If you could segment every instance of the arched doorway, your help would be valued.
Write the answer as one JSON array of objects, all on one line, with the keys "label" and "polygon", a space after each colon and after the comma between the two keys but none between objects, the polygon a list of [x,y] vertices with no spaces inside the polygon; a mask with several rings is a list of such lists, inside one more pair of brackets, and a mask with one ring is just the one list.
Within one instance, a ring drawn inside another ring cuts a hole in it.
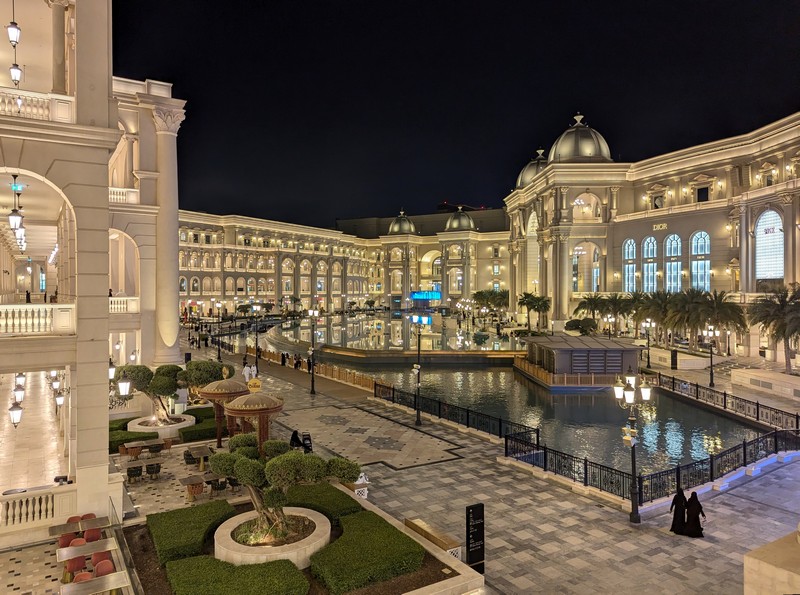
[{"label": "arched doorway", "polygon": [[597,292],[600,288],[600,254],[599,247],[592,242],[582,242],[573,247],[572,260],[572,274],[571,285],[574,292],[584,293],[585,292]]}]

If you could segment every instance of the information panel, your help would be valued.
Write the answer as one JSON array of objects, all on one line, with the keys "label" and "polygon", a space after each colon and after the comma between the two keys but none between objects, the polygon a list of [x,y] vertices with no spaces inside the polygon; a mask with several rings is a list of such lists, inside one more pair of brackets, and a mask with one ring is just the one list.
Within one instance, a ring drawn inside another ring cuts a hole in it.
[{"label": "information panel", "polygon": [[484,505],[480,503],[471,505],[466,507],[466,548],[467,564],[479,573],[484,574],[485,543],[484,536]]}]

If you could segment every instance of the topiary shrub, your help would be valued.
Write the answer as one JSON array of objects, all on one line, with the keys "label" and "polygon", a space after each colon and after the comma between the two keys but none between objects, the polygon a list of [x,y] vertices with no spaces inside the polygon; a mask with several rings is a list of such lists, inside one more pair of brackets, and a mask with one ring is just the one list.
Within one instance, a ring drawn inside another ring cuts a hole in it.
[{"label": "topiary shrub", "polygon": [[109,431],[127,431],[127,424],[137,418],[133,417],[128,417],[130,418],[113,419],[109,421]]},{"label": "topiary shrub", "polygon": [[175,595],[234,595],[257,594],[284,595],[307,595],[310,586],[308,581],[300,570],[287,560],[281,560],[263,563],[238,566],[207,556],[198,556],[169,562],[166,566],[167,576]]},{"label": "topiary shrub", "polygon": [[261,457],[259,451],[257,447],[245,446],[246,447],[241,447],[236,450],[235,454],[250,459],[257,460]]},{"label": "topiary shrub", "polygon": [[234,468],[236,461],[240,458],[236,455],[228,452],[220,452],[213,455],[209,458],[209,465],[212,471],[216,474],[225,477],[232,477],[234,474]]},{"label": "topiary shrub", "polygon": [[162,566],[169,561],[201,554],[206,537],[226,520],[235,514],[235,510],[226,500],[216,500],[189,508],[184,508],[162,513],[148,514],[147,519],[147,524],[155,546],[159,561]]},{"label": "topiary shrub", "polygon": [[311,573],[324,583],[332,595],[337,595],[417,570],[421,567],[425,552],[421,545],[371,511],[364,511],[342,517],[341,522],[343,533],[340,538],[311,556]]},{"label": "topiary shrub", "polygon": [[129,442],[144,440],[149,440],[159,438],[158,433],[154,432],[130,432],[122,430],[109,431],[109,454],[117,454],[119,451],[119,446]]},{"label": "topiary shrub", "polygon": [[340,478],[340,481],[347,483],[354,483],[358,478],[360,474],[360,465],[353,461],[340,457],[333,457],[326,462],[327,469],[325,474],[328,476]]},{"label": "topiary shrub", "polygon": [[213,406],[209,407],[193,407],[185,410],[184,414],[194,417],[197,422],[203,421],[207,419],[215,419],[215,414]]},{"label": "topiary shrub", "polygon": [[342,517],[362,511],[364,509],[357,500],[329,483],[310,484],[291,486],[287,492],[287,506],[306,508],[316,511],[326,516],[333,526],[338,526]]},{"label": "topiary shrub", "polygon": [[270,459],[290,451],[291,448],[288,442],[277,440],[268,440],[263,443],[262,448],[265,459]]},{"label": "topiary shrub", "polygon": [[[216,438],[216,421],[212,418],[206,419],[192,426],[182,428],[178,430],[182,442],[186,443],[203,440],[207,440]],[[223,425],[222,430],[222,436],[227,436],[227,428]]]},{"label": "topiary shrub", "polygon": [[258,447],[258,439],[256,433],[246,433],[244,434],[236,434],[230,438],[228,445],[230,452],[235,452],[238,448],[245,447]]}]

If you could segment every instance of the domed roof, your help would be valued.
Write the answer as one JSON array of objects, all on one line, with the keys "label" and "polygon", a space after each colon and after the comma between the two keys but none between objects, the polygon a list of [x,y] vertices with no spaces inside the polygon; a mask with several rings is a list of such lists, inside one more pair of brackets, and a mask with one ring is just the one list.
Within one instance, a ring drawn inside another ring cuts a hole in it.
[{"label": "domed roof", "polygon": [[458,206],[458,211],[452,214],[448,219],[444,231],[451,231],[474,230],[476,229],[475,224],[471,216],[465,212],[462,211],[462,207]]},{"label": "domed roof", "polygon": [[245,415],[270,414],[276,413],[282,410],[284,403],[282,398],[261,393],[254,393],[241,396],[224,405],[226,413],[231,414]]},{"label": "domed roof", "polygon": [[404,211],[401,210],[399,215],[391,222],[387,235],[412,234],[416,234],[416,229],[414,223],[405,215]]},{"label": "domed roof", "polygon": [[595,130],[582,122],[583,116],[578,113],[575,117],[575,123],[562,134],[553,145],[549,153],[548,162],[575,163],[600,162],[612,162],[610,150],[604,138]]},{"label": "domed roof", "polygon": [[228,377],[228,369],[223,367],[222,373],[223,375],[223,380],[215,381],[208,384],[197,391],[198,396],[204,399],[211,400],[220,400],[229,399],[250,393],[248,386],[244,383]]},{"label": "domed roof", "polygon": [[547,164],[547,160],[544,156],[544,150],[540,148],[537,151],[537,156],[531,159],[527,165],[521,171],[517,179],[516,188],[522,188],[528,185],[538,173],[542,171]]}]

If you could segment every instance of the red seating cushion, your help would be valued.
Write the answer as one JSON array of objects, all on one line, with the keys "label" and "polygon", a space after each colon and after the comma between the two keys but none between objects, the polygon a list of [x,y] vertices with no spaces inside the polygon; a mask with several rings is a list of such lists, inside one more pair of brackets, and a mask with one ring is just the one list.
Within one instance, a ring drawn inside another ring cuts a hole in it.
[{"label": "red seating cushion", "polygon": [[101,538],[102,534],[101,529],[87,529],[84,533],[84,538],[87,543],[97,541]]},{"label": "red seating cushion", "polygon": [[107,552],[97,552],[91,555],[91,560],[92,566],[96,568],[99,562],[103,560],[110,560],[111,556],[110,552],[106,551]]},{"label": "red seating cushion", "polygon": [[103,560],[98,563],[94,570],[95,577],[99,577],[107,575],[115,572],[115,568],[113,562],[110,560]]},{"label": "red seating cushion", "polygon": [[78,583],[90,580],[95,577],[89,572],[80,572],[74,576],[73,581],[74,583]]},{"label": "red seating cushion", "polygon": [[71,516],[67,519],[67,523],[76,523],[80,521],[81,520],[81,516],[79,515],[75,516]]},{"label": "red seating cushion", "polygon": [[92,513],[87,513],[81,516],[81,520],[95,519],[96,517],[97,519],[96,514]]},{"label": "red seating cushion", "polygon": [[76,538],[76,533],[65,533],[60,536],[58,540],[58,548],[68,547],[72,541]]}]

